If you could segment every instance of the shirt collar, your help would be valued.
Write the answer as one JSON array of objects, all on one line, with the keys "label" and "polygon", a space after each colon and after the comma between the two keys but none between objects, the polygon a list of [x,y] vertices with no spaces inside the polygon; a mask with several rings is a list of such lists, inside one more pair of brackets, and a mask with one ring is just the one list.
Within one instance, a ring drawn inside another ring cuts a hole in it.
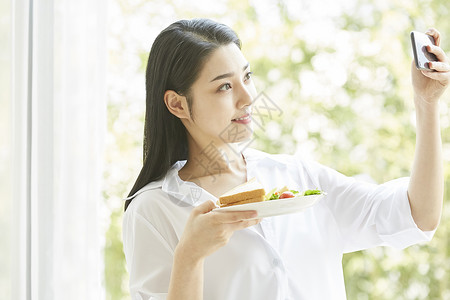
[{"label": "shirt collar", "polygon": [[178,172],[186,163],[186,160],[176,162],[167,173],[163,182],[161,186],[162,190],[167,193],[171,200],[175,200],[181,205],[186,204],[192,206],[198,205],[205,195],[203,194],[207,193],[210,197],[214,197],[210,200],[216,199],[214,196],[208,193],[196,184],[192,182],[188,181],[184,181],[179,177]]}]

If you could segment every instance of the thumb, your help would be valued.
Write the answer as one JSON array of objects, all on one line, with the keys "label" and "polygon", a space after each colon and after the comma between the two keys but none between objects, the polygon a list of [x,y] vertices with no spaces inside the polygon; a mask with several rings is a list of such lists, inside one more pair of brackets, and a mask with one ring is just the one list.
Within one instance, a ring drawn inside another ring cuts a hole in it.
[{"label": "thumb", "polygon": [[198,214],[202,214],[210,212],[212,210],[217,207],[212,200],[208,200],[206,201],[195,208],[195,209]]}]

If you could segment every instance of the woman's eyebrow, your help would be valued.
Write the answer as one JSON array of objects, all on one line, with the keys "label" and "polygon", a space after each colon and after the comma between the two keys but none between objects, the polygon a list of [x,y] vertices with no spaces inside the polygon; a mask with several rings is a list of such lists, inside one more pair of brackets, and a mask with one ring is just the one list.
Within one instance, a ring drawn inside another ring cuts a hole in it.
[{"label": "woman's eyebrow", "polygon": [[[234,75],[234,72],[229,72],[231,73],[226,73],[218,76],[211,80],[210,82],[211,82],[225,78],[230,77]],[[249,67],[249,63],[247,63],[243,68],[242,70],[244,71]]]}]

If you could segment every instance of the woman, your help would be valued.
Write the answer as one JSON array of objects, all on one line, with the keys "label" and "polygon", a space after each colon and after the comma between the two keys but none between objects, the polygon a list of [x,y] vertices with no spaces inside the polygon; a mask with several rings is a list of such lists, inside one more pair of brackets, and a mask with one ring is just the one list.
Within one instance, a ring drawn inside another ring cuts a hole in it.
[{"label": "woman", "polygon": [[[257,94],[251,78],[250,66],[240,50],[240,41],[234,32],[226,26],[207,19],[177,21],[161,32],[155,41],[150,52],[146,75],[147,102],[144,141],[144,165],[125,205],[123,236],[124,247],[130,278],[131,297],[135,299],[346,299],[342,268],[342,254],[385,244],[399,248],[431,239],[439,222],[443,197],[443,174],[439,123],[438,100],[449,83],[450,69],[447,56],[439,47],[440,35],[434,28],[428,32],[438,43],[429,50],[440,60],[429,65],[435,72],[418,71],[413,66],[412,73],[417,120],[417,144],[411,177],[394,180],[381,185],[362,183],[314,162],[304,160],[298,155],[273,155],[248,148],[240,151],[238,143],[248,141],[252,134],[252,102]],[[248,220],[258,216],[255,211],[225,213],[212,211],[219,195],[255,176],[266,190],[286,185],[293,189],[302,190],[318,187],[329,195],[305,212],[269,218]]]}]

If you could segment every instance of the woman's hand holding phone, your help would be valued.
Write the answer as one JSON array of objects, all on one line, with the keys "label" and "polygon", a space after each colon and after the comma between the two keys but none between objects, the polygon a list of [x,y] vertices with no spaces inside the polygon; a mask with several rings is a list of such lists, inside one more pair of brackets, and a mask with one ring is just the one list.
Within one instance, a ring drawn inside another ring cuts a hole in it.
[{"label": "woman's hand holding phone", "polygon": [[[418,53],[415,53],[415,60],[412,64],[412,81],[416,100],[422,100],[428,103],[434,103],[438,101],[440,97],[448,86],[450,81],[450,61],[444,51],[440,48],[441,36],[439,32],[436,29],[432,28],[425,33],[434,39],[435,45],[429,44],[425,46],[427,51],[435,56],[437,60],[435,61],[428,61],[426,65],[429,70],[421,69],[419,70],[417,66]],[[416,39],[416,44],[414,44],[414,39],[412,39],[413,45],[413,49],[417,52],[419,47]]]}]

